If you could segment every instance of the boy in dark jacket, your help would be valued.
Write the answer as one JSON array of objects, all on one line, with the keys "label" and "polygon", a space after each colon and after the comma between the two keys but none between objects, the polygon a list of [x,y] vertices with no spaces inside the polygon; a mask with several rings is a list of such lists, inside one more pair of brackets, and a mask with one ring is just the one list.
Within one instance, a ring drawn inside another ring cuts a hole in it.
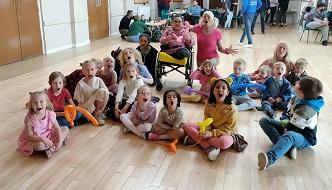
[{"label": "boy in dark jacket", "polygon": [[259,121],[261,127],[270,139],[274,145],[272,147],[267,153],[261,152],[258,155],[258,167],[262,170],[271,165],[288,152],[291,159],[296,159],[297,149],[303,149],[315,145],[317,140],[316,138],[317,128],[318,114],[324,103],[324,99],[320,95],[323,88],[321,81],[315,78],[307,76],[302,78],[294,87],[296,94],[291,100],[288,106],[288,109],[282,121],[278,121],[265,117]]},{"label": "boy in dark jacket", "polygon": [[286,110],[287,105],[291,97],[292,93],[292,87],[288,80],[284,78],[284,76],[286,72],[286,67],[284,63],[282,62],[278,62],[274,64],[273,71],[273,76],[269,77],[263,84],[267,87],[266,88],[263,92],[262,104],[262,108],[269,117],[273,119],[276,117],[276,112],[273,110],[277,109]]}]

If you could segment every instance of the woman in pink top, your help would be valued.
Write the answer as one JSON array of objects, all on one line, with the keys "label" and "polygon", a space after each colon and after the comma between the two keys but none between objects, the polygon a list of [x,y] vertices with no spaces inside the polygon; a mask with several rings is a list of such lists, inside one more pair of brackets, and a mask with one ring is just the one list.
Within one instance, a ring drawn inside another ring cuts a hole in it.
[{"label": "woman in pink top", "polygon": [[203,61],[207,59],[215,59],[215,61],[213,61],[217,64],[213,66],[216,66],[219,62],[219,58],[217,50],[223,53],[228,54],[232,54],[232,55],[237,53],[237,49],[233,49],[231,46],[228,48],[223,48],[221,42],[222,44],[222,36],[221,32],[218,28],[219,21],[218,19],[214,17],[213,13],[210,11],[205,11],[198,25],[191,27],[191,31],[192,31],[197,34],[197,43],[198,47],[197,54],[197,67],[200,67]]}]

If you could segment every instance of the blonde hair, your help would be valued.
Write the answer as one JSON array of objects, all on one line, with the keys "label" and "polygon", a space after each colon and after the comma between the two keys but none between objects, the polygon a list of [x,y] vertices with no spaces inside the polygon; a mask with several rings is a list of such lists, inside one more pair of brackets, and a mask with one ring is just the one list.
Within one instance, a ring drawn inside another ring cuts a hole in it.
[{"label": "blonde hair", "polygon": [[273,69],[274,68],[278,66],[281,66],[285,68],[287,68],[285,63],[281,62],[277,62],[273,65]]},{"label": "blonde hair", "polygon": [[33,97],[40,96],[45,96],[46,104],[46,109],[52,111],[53,111],[53,106],[49,100],[47,94],[47,89],[43,90],[45,91],[41,91],[29,92],[30,96],[30,100],[28,104],[28,113],[31,114],[35,113],[33,109],[32,108],[32,101]]},{"label": "blonde hair", "polygon": [[92,64],[96,69],[96,63],[94,61],[90,60],[87,60],[82,63],[81,64],[82,67],[86,67],[88,64]]},{"label": "blonde hair", "polygon": [[304,66],[305,68],[308,64],[307,60],[304,58],[300,58],[295,61],[295,65]]},{"label": "blonde hair", "polygon": [[[281,61],[285,63],[287,66],[290,62],[289,49],[288,45],[286,41],[280,41],[275,48],[273,57],[272,58],[272,62],[273,64],[279,61]],[[285,47],[286,51],[286,53],[282,60],[277,60],[277,54],[278,48],[281,46]]]},{"label": "blonde hair", "polygon": [[95,67],[98,69],[102,69],[103,65],[103,63],[101,59],[97,58],[91,58],[91,61],[95,63]]},{"label": "blonde hair", "polygon": [[245,69],[246,67],[246,61],[245,60],[241,58],[237,58],[236,60],[235,58],[233,65],[240,65],[238,66],[243,65]]},{"label": "blonde hair", "polygon": [[270,66],[266,65],[261,65],[263,66],[259,67],[259,71],[266,71],[264,72],[268,73],[269,77],[272,73],[272,70]]},{"label": "blonde hair", "polygon": [[106,62],[107,59],[110,59],[113,64],[115,64],[115,59],[111,56],[107,56],[103,58],[103,62]]},{"label": "blonde hair", "polygon": [[60,72],[59,71],[55,71],[51,73],[49,77],[49,81],[48,82],[51,87],[52,85],[52,83],[56,78],[61,77],[62,81],[63,81],[63,85],[65,85],[65,79],[64,75]]},{"label": "blonde hair", "polygon": [[151,94],[151,88],[150,90],[149,86],[145,85],[142,86],[137,89],[137,96],[142,90],[147,89],[148,89],[148,90]]},{"label": "blonde hair", "polygon": [[212,66],[216,65],[216,60],[214,59],[208,59],[204,60],[201,64],[203,66],[208,65],[206,64],[210,64]]},{"label": "blonde hair", "polygon": [[124,58],[124,53],[125,51],[129,51],[130,53],[134,54],[135,60],[140,64],[144,64],[142,60],[141,53],[137,50],[131,47],[127,48],[126,48],[121,51],[118,57],[118,58],[120,62],[121,67],[122,67],[126,64]]},{"label": "blonde hair", "polygon": [[135,69],[138,75],[139,72],[138,69],[136,65],[132,63],[128,63],[124,65],[123,70],[123,78],[124,80],[128,80],[126,73],[127,69],[130,68],[135,68]]}]

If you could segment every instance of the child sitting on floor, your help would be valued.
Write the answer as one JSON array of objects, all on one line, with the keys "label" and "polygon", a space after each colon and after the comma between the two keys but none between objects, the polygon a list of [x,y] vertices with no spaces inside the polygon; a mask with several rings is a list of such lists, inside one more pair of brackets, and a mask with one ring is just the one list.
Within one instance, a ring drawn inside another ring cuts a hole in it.
[{"label": "child sitting on floor", "polygon": [[[199,81],[201,85],[200,92],[204,93],[209,94],[211,85],[209,81],[213,78],[220,78],[221,76],[213,65],[215,65],[218,63],[215,63],[215,59],[208,59],[204,61],[203,61],[201,66],[196,70],[190,74],[190,78],[193,80],[199,80]],[[206,103],[206,101],[208,97],[203,95],[189,95],[187,96],[183,95],[182,97],[181,95],[182,101],[197,102],[202,102]]]},{"label": "child sitting on floor", "polygon": [[89,113],[94,114],[94,116],[100,125],[104,125],[105,121],[103,120],[102,115],[106,107],[109,97],[109,93],[108,89],[102,79],[96,76],[97,70],[95,63],[90,60],[88,60],[82,63],[82,69],[85,77],[80,80],[77,85],[75,91],[74,95],[74,99],[78,102],[78,106],[79,106],[88,111]]},{"label": "child sitting on floor", "polygon": [[294,69],[286,78],[294,87],[296,83],[296,82],[300,80],[302,78],[306,76],[308,76],[305,70],[308,64],[308,63],[305,58],[300,58],[296,60],[295,64]]},{"label": "child sitting on floor", "polygon": [[120,119],[124,125],[124,132],[132,131],[134,133],[138,136],[143,138],[143,134],[150,131],[152,126],[152,124],[155,120],[156,116],[156,107],[155,103],[151,102],[151,91],[149,87],[145,85],[140,87],[137,91],[137,100],[133,105],[131,111],[127,114],[122,114],[120,115]]},{"label": "child sitting on floor", "polygon": [[[251,76],[251,80],[257,83],[258,84],[263,84],[267,79],[269,77],[272,75],[272,69],[267,65],[262,65],[259,69],[259,70],[257,74],[253,73]],[[262,96],[262,91],[258,89],[250,89],[250,88],[248,89],[249,93],[249,97],[254,98],[258,98]]]},{"label": "child sitting on floor", "polygon": [[274,64],[273,70],[273,74],[274,76],[269,77],[264,83],[267,89],[263,90],[262,107],[261,109],[264,110],[267,115],[268,116],[273,119],[277,116],[276,112],[273,110],[277,109],[286,110],[286,107],[291,97],[292,93],[292,89],[291,85],[288,80],[284,78],[284,76],[286,72],[286,65],[282,62],[278,62]]},{"label": "child sitting on floor", "polygon": [[323,89],[321,81],[315,78],[306,76],[300,79],[300,81],[294,87],[296,94],[289,102],[286,115],[289,116],[282,121],[279,121],[265,117],[259,121],[261,127],[266,135],[267,135],[274,145],[272,147],[267,153],[261,152],[258,155],[258,165],[261,170],[274,164],[279,159],[288,152],[291,159],[296,159],[297,155],[297,149],[304,149],[315,145],[317,141],[316,136],[317,131],[318,115],[320,110],[324,105],[324,99],[320,95]]},{"label": "child sitting on floor", "polygon": [[[248,96],[247,88],[238,88],[240,89],[232,90],[232,101],[233,101],[235,105],[237,105],[239,111],[243,111],[255,108],[255,101]],[[231,77],[233,81],[232,83],[232,87],[236,85],[244,84],[248,84],[250,83],[250,79],[249,75],[243,73],[246,67],[246,61],[241,58],[237,58],[239,59],[234,60],[233,67],[233,73],[229,75],[230,79]]]},{"label": "child sitting on floor", "polygon": [[120,115],[129,112],[131,108],[131,106],[134,102],[136,98],[138,88],[144,85],[143,79],[137,78],[138,73],[137,64],[128,63],[124,65],[123,70],[123,77],[121,81],[119,82],[118,87],[118,92],[116,96],[114,111],[115,117],[120,120]]},{"label": "child sitting on floor", "polygon": [[214,161],[217,159],[221,152],[221,149],[226,149],[230,147],[233,143],[233,138],[231,134],[235,133],[237,128],[236,125],[236,121],[238,112],[236,106],[232,104],[231,83],[231,78],[225,79],[218,79],[213,82],[211,89],[209,98],[207,103],[204,108],[204,119],[210,118],[214,119],[213,120],[212,124],[207,128],[204,134],[200,134],[199,130],[199,126],[195,123],[184,123],[184,129],[187,135],[184,139],[184,144],[193,144],[188,142],[193,141],[198,143],[208,155],[209,160]]},{"label": "child sitting on floor", "polygon": [[[49,99],[53,106],[53,109],[56,114],[56,119],[60,126],[67,126],[68,128],[72,127],[70,125],[64,116],[64,114],[65,104],[69,104],[75,106],[74,101],[73,103],[72,97],[66,88],[64,88],[65,82],[65,78],[63,74],[61,72],[55,71],[50,74],[49,79],[49,83],[51,87],[47,90],[48,99]],[[78,125],[77,121],[80,119],[81,115],[78,111],[77,117],[76,115],[74,125]]]},{"label": "child sitting on floor", "polygon": [[154,141],[168,139],[178,139],[184,137],[184,131],[182,127],[183,116],[183,112],[180,106],[181,99],[180,95],[177,91],[173,90],[168,90],[164,92],[163,99],[163,106],[160,111],[157,120],[152,126],[150,133],[145,133],[144,135],[144,139],[146,139]]},{"label": "child sitting on floor", "polygon": [[48,100],[47,96],[45,91],[39,91],[30,93],[30,99],[28,107],[29,111],[25,118],[24,122],[25,126],[19,137],[18,142],[18,146],[17,150],[23,155],[26,156],[30,155],[35,151],[45,151],[48,158],[52,158],[51,157],[53,153],[61,148],[62,144],[66,142],[68,135],[69,131],[67,127],[60,127],[56,119],[56,114],[52,110],[52,106]]}]

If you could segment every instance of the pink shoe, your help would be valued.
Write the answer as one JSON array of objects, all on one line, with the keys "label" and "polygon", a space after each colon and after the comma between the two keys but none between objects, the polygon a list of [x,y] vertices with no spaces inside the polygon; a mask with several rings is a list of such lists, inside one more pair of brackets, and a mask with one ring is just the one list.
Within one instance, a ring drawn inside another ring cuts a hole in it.
[{"label": "pink shoe", "polygon": [[148,140],[154,141],[158,141],[159,139],[159,135],[153,133],[149,133],[148,136]]}]

